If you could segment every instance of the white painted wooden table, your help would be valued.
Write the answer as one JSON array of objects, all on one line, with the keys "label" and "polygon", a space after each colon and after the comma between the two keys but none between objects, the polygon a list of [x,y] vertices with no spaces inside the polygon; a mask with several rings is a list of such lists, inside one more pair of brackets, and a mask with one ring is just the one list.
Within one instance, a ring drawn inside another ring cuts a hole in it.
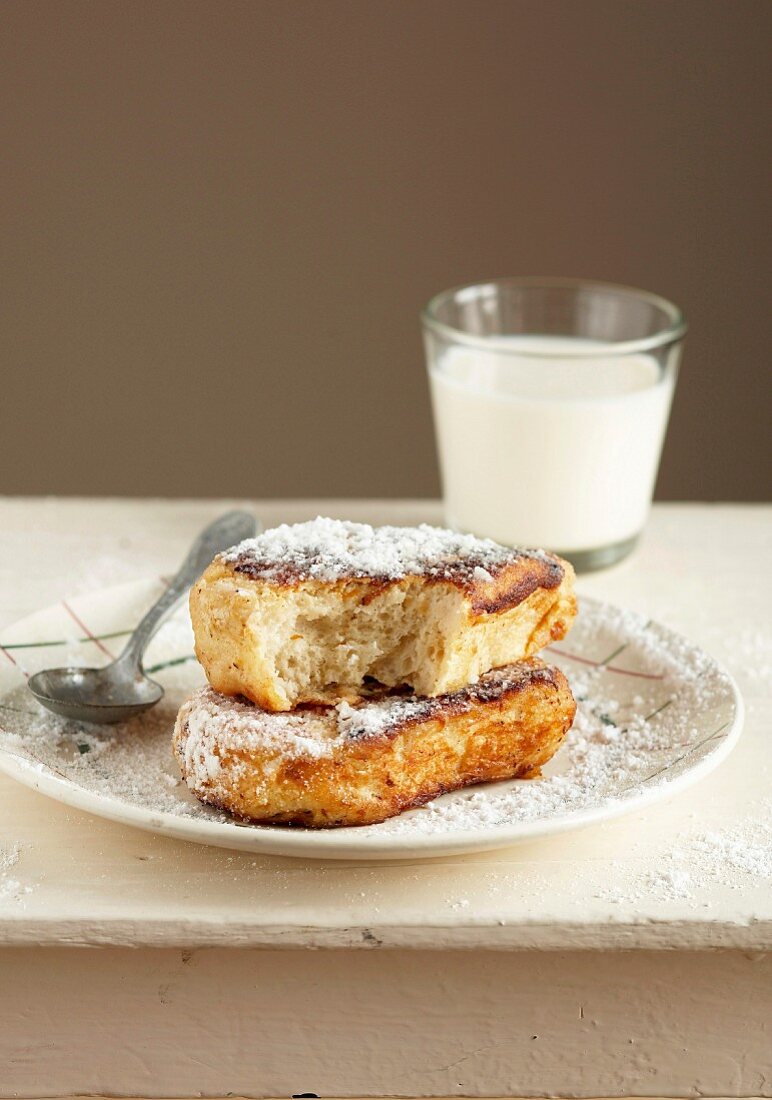
[{"label": "white painted wooden table", "polygon": [[[772,1095],[772,880],[725,862],[677,897],[660,875],[675,846],[712,831],[737,837],[771,819],[772,601],[769,582],[772,507],[672,505],[657,507],[638,554],[610,571],[580,578],[580,590],[645,612],[692,637],[730,666],[747,700],[747,727],[738,747],[722,770],[674,800],[605,825],[494,853],[425,862],[335,864],[260,858],[158,838],[67,809],[0,776],[0,850],[20,849],[19,859],[0,879],[0,1097],[93,1094],[149,1096],[318,1096]],[[31,500],[0,500],[0,628],[63,595],[173,569],[195,533],[225,502]],[[324,513],[385,523],[440,519],[435,502],[273,502],[253,502],[265,525]]]}]

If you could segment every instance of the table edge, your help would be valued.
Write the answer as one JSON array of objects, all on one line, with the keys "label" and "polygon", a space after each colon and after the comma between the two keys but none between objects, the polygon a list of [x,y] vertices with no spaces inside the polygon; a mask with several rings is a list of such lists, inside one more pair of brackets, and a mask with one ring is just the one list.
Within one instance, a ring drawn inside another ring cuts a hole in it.
[{"label": "table edge", "polygon": [[359,949],[537,951],[603,951],[638,950],[699,951],[732,950],[763,952],[772,951],[772,920],[752,920],[746,923],[677,921],[616,922],[602,925],[572,923],[445,925],[354,925],[347,927],[267,925],[258,928],[242,923],[197,920],[186,923],[158,920],[63,920],[27,919],[22,915],[0,923],[0,948],[29,947],[233,948],[262,949]]}]

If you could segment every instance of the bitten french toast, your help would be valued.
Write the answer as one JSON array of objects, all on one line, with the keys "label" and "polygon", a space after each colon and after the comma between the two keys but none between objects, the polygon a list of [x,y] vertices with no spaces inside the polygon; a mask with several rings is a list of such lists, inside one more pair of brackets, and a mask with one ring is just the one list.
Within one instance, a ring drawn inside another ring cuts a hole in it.
[{"label": "bitten french toast", "polygon": [[190,608],[198,657],[214,690],[227,695],[243,695],[268,711],[287,711],[302,703],[319,703],[359,697],[370,686],[411,687],[418,696],[439,696],[475,682],[489,669],[524,659],[566,634],[576,613],[573,570],[569,563],[542,551],[513,549],[482,539],[424,525],[416,528],[380,527],[320,518],[310,523],[279,527],[218,555],[191,591]]},{"label": "bitten french toast", "polygon": [[552,757],[573,721],[576,707],[565,677],[559,670],[534,659],[485,673],[476,683],[437,698],[417,698],[403,692],[350,704],[303,707],[289,714],[268,712],[244,700],[224,696],[206,687],[182,704],[172,743],[186,784],[200,800],[246,820],[266,824],[290,824],[317,828],[375,824],[451,790],[487,781],[533,776]]}]

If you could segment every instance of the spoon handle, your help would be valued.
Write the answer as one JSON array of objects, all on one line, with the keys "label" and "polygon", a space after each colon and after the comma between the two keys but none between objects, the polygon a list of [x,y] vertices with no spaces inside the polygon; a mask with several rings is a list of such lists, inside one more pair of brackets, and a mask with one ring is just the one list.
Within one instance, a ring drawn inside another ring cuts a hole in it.
[{"label": "spoon handle", "polygon": [[147,645],[164,618],[185,594],[192,584],[201,574],[216,554],[247,538],[254,536],[257,530],[257,521],[245,511],[232,511],[220,517],[202,531],[194,543],[181,567],[161,596],[145,615],[129,639],[116,662],[140,669],[142,656]]}]

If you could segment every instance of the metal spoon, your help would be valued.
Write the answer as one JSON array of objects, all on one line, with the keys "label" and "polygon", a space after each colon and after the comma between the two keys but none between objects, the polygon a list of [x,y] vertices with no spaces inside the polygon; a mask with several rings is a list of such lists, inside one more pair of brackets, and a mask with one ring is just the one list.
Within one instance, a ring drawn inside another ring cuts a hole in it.
[{"label": "metal spoon", "polygon": [[41,671],[30,678],[28,687],[39,702],[50,710],[67,718],[95,723],[116,723],[132,718],[158,703],[165,693],[163,687],[145,675],[142,666],[142,656],[149,642],[164,618],[184,595],[217,553],[255,534],[257,527],[255,519],[246,512],[233,511],[217,519],[199,535],[179,571],[159,599],[145,615],[116,660],[101,668],[66,667]]}]

